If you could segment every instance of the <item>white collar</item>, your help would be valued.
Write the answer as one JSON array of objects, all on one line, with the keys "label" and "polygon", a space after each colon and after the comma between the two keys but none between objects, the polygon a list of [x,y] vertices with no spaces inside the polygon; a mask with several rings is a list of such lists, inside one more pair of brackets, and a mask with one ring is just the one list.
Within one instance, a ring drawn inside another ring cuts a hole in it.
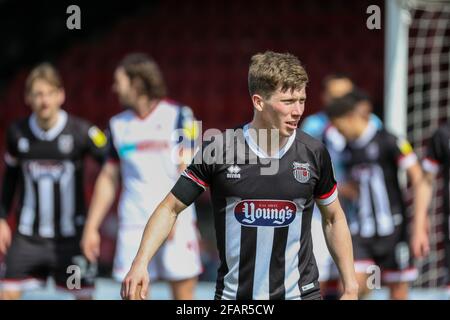
[{"label": "white collar", "polygon": [[247,124],[243,127],[243,131],[244,137],[251,150],[259,157],[262,158],[268,158],[281,159],[286,152],[290,149],[295,140],[296,134],[296,129],[294,132],[289,138],[287,142],[274,156],[270,156],[262,149],[261,149],[253,139],[249,133],[249,124]]},{"label": "white collar", "polygon": [[29,125],[32,132],[38,139],[43,140],[49,141],[54,139],[62,132],[65,127],[67,123],[68,117],[67,113],[63,110],[59,110],[58,119],[56,123],[53,127],[46,131],[44,130],[38,125],[35,113],[32,114],[29,119]]},{"label": "white collar", "polygon": [[368,122],[367,128],[364,131],[360,137],[353,141],[351,143],[352,146],[359,148],[366,146],[371,140],[374,137],[378,130],[377,128],[372,122]]}]

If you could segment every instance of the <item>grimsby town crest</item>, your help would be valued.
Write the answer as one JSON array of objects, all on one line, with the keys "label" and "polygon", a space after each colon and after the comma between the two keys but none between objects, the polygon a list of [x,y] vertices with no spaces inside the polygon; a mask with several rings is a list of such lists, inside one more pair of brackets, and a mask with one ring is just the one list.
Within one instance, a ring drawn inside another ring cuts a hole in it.
[{"label": "grimsby town crest", "polygon": [[67,154],[73,151],[74,145],[74,140],[72,136],[70,135],[60,135],[60,136],[58,139],[58,147],[60,151],[61,152]]},{"label": "grimsby town crest", "polygon": [[305,183],[309,181],[310,177],[310,171],[309,166],[311,166],[307,163],[303,163],[293,162],[293,174],[296,180],[301,183]]}]

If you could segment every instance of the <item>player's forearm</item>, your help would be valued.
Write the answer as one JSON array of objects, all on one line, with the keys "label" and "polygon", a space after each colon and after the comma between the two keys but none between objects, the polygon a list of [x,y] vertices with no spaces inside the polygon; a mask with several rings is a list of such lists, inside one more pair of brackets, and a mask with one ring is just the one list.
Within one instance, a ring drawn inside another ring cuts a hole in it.
[{"label": "player's forearm", "polygon": [[151,259],[163,243],[168,237],[177,219],[177,212],[169,205],[168,205],[163,201],[157,208],[151,216],[146,226],[143,234],[138,252],[134,260],[133,264],[140,264],[147,265]]},{"label": "player's forearm", "polygon": [[427,214],[429,206],[431,201],[432,195],[432,183],[433,177],[429,174],[410,174],[410,175],[414,197],[413,202],[414,213],[413,222],[413,231],[417,231],[422,230],[427,226]]},{"label": "player's forearm", "polygon": [[414,197],[413,204],[414,210],[413,227],[415,231],[419,229],[425,228],[427,225],[427,214],[429,206],[432,196],[432,186],[430,182],[424,179],[414,187]]},{"label": "player's forearm", "polygon": [[352,242],[346,219],[343,212],[335,215],[330,218],[323,218],[323,226],[326,243],[329,250],[337,266],[340,273],[344,289],[344,292],[354,293],[358,291],[356,277],[354,267]]},{"label": "player's forearm", "polygon": [[114,201],[118,184],[118,183],[114,178],[107,174],[102,172],[99,176],[94,187],[94,191],[89,209],[88,216],[86,224],[86,228],[91,228],[97,230],[100,226],[106,215],[108,211],[111,207]]}]

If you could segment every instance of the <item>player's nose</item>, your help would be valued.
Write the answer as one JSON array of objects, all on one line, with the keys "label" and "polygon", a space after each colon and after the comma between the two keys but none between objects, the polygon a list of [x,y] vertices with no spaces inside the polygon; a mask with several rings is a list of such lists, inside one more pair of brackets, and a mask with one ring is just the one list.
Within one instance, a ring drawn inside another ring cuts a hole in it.
[{"label": "player's nose", "polygon": [[292,116],[296,117],[301,117],[304,111],[304,109],[303,104],[297,101],[294,105],[294,107],[292,111]]}]

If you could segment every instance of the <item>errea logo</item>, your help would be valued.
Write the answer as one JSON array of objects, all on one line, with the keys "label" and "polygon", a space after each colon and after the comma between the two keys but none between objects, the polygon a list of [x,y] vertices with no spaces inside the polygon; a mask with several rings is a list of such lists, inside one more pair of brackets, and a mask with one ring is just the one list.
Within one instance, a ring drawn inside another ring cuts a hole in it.
[{"label": "errea logo", "polygon": [[231,166],[227,168],[227,178],[232,179],[239,179],[241,176],[239,172],[241,171],[241,168],[239,166],[235,165],[231,165]]}]

